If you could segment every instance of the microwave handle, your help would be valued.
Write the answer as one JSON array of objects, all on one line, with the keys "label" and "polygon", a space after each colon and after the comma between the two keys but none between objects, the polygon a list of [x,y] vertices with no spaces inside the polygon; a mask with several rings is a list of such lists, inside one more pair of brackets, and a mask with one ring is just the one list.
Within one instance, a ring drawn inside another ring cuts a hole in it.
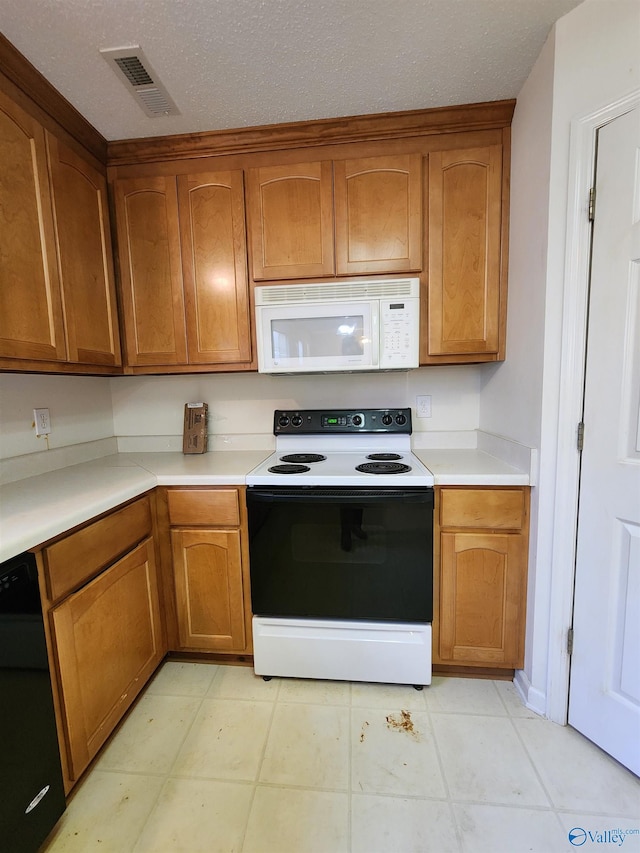
[{"label": "microwave handle", "polygon": [[380,358],[380,302],[375,302],[371,304],[371,361],[372,367],[376,368],[379,366]]}]

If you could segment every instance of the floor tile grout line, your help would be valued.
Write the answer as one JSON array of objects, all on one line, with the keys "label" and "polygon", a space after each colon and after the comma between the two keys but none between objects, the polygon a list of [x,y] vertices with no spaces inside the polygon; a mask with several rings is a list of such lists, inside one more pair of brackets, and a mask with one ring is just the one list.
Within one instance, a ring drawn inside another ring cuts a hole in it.
[{"label": "floor tile grout line", "polygon": [[[170,764],[167,771],[164,775],[162,784],[149,812],[138,833],[131,847],[131,853],[135,853],[136,848],[152,815],[154,812],[171,777],[171,772],[177,760],[181,750],[200,712],[207,693],[213,683],[220,673],[220,668],[217,666],[206,692],[200,696],[199,704],[193,715],[191,722],[186,728],[185,732],[177,749],[173,760]],[[193,696],[185,697],[172,697],[175,698],[198,698]]]},{"label": "floor tile grout line", "polygon": [[353,845],[352,799],[353,795],[353,750],[354,746],[353,739],[353,716],[352,697],[353,693],[351,683],[349,683],[348,695],[349,699],[348,712],[348,780],[347,805],[348,809],[347,816],[347,847],[348,853],[352,853]]},{"label": "floor tile grout line", "polygon": [[511,724],[518,738],[538,780],[550,804],[551,808],[556,809],[556,806],[540,772],[532,754],[527,745],[513,717],[510,717]]},{"label": "floor tile grout line", "polygon": [[460,826],[456,816],[450,789],[445,769],[445,763],[441,753],[436,735],[433,717],[431,713],[427,707],[427,715],[432,738],[437,759],[446,795],[446,801],[454,830],[456,839],[460,853],[463,853],[464,849],[463,838]]},{"label": "floor tile grout line", "polygon": [[276,711],[278,704],[282,682],[280,678],[277,679],[277,688],[273,699],[271,712],[267,729],[261,753],[260,759],[257,765],[252,786],[252,791],[243,832],[240,841],[239,850],[243,852],[245,845],[248,829],[250,823],[257,792],[260,782],[260,776],[263,765]]}]

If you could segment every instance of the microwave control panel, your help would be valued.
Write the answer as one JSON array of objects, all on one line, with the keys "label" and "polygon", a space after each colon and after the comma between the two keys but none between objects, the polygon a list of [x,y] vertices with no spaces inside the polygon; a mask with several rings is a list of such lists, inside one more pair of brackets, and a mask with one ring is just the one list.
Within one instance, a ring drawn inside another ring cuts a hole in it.
[{"label": "microwave control panel", "polygon": [[419,299],[406,299],[404,300],[383,300],[380,304],[381,349],[380,356],[380,367],[390,369],[417,367],[419,362]]}]

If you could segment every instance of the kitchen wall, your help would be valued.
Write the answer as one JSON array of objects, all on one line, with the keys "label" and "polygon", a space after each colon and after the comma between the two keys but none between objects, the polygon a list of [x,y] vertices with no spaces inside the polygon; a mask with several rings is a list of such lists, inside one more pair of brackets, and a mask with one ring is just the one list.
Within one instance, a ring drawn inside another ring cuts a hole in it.
[{"label": "kitchen wall", "polygon": [[[432,418],[414,418],[414,429],[425,442],[468,442],[478,425],[480,371],[476,366],[428,367],[399,374],[272,377],[250,374],[206,374],[179,376],[91,377],[17,374],[0,374],[0,461],[33,455],[60,456],[59,450],[100,441],[99,452],[113,452],[116,446],[114,436],[120,437],[121,449],[181,450],[184,402],[203,400],[210,406],[211,449],[271,446],[273,410],[280,407],[414,406],[417,393],[432,396]],[[48,440],[37,438],[31,424],[35,407],[49,407],[53,431]],[[35,473],[35,459],[26,473]]]},{"label": "kitchen wall", "polygon": [[[560,399],[566,390],[561,383],[563,360],[569,360],[571,343],[562,340],[567,261],[567,217],[575,202],[569,196],[569,165],[571,122],[605,107],[640,86],[640,54],[637,41],[640,30],[640,5],[634,0],[586,0],[557,23],[518,98],[512,128],[513,140],[507,361],[502,365],[482,367],[479,427],[539,448],[540,461],[537,485],[532,494],[531,540],[526,652],[524,680],[530,703],[545,714],[551,699],[564,689],[566,710],[566,684],[555,683],[553,661],[564,653],[568,621],[561,625],[553,616],[557,607],[558,579],[573,573],[571,562],[558,560],[555,553],[570,553],[575,530],[571,525],[556,526],[557,506]],[[553,718],[562,721],[562,714],[552,712]]]},{"label": "kitchen wall", "polygon": [[43,438],[37,438],[32,427],[34,408],[50,408],[52,431],[48,440],[50,450],[113,437],[114,433],[111,391],[108,378],[47,375],[9,374],[0,374],[0,460],[47,450],[47,441]]},{"label": "kitchen wall", "polygon": [[273,377],[255,374],[216,374],[158,377],[120,377],[110,379],[115,432],[122,450],[141,449],[139,436],[153,436],[144,443],[149,450],[181,449],[184,402],[203,401],[209,404],[210,449],[241,448],[255,446],[271,448],[274,408],[292,408],[414,406],[416,394],[427,394],[432,396],[432,418],[414,418],[414,431],[427,439],[443,441],[448,439],[440,433],[473,431],[478,427],[479,404],[479,369],[474,366],[422,368],[404,373],[322,375]]}]

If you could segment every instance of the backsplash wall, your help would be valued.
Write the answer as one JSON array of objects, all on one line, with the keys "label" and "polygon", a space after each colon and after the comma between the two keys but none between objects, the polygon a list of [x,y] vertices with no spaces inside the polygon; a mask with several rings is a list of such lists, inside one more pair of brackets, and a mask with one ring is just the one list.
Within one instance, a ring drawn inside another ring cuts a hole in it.
[{"label": "backsplash wall", "polygon": [[[113,404],[114,428],[122,450],[140,449],[134,440],[140,436],[156,436],[159,440],[149,443],[149,450],[178,449],[175,442],[181,442],[184,403],[197,401],[208,402],[210,445],[211,449],[222,449],[226,446],[248,447],[259,437],[272,436],[274,408],[413,407],[413,432],[468,431],[478,428],[480,372],[477,366],[423,367],[406,373],[318,375],[273,377],[255,374],[208,374],[156,377],[115,377],[110,379]],[[432,418],[415,417],[415,398],[419,393],[432,396]]]},{"label": "backsplash wall", "polygon": [[[474,431],[479,423],[480,368],[475,366],[425,367],[405,373],[318,376],[272,377],[255,374],[206,374],[173,376],[89,377],[0,373],[0,461],[119,436],[120,450],[139,449],[141,437],[157,437],[144,443],[150,450],[181,449],[184,402],[201,400],[209,404],[211,448],[271,446],[273,413],[276,408],[293,408],[410,406],[414,410],[413,433],[429,434]],[[34,435],[32,409],[47,406],[51,414],[52,431],[48,442]],[[424,419],[415,417],[415,398],[419,393],[432,396],[432,418]],[[135,440],[137,447],[126,446]]]},{"label": "backsplash wall", "polygon": [[0,373],[0,460],[47,450],[47,441],[42,437],[38,439],[32,426],[34,408],[49,408],[52,431],[48,440],[49,449],[54,449],[113,437],[114,433],[111,391],[108,378],[103,377],[90,377]]}]

